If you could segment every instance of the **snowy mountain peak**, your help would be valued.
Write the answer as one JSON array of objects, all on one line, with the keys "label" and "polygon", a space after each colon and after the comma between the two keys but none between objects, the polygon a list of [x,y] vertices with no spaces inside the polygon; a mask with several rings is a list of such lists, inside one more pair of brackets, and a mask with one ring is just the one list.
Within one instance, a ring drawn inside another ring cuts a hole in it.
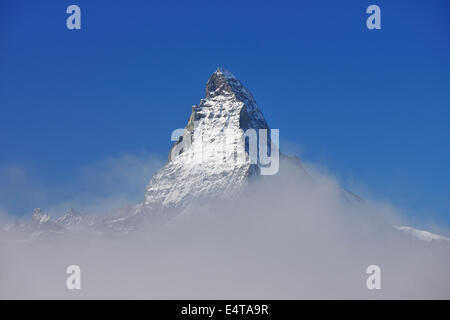
[{"label": "snowy mountain peak", "polygon": [[202,99],[199,106],[194,106],[194,110],[198,112],[200,107],[204,107],[219,106],[221,109],[216,111],[221,111],[224,106],[225,108],[224,102],[228,101],[242,103],[242,106],[238,106],[240,114],[236,113],[234,115],[240,119],[239,127],[244,130],[249,128],[258,129],[268,129],[267,123],[263,116],[261,111],[257,105],[253,96],[247,88],[229,71],[219,67],[211,76],[207,82],[206,89],[206,99]]},{"label": "snowy mountain peak", "polygon": [[44,214],[40,208],[36,208],[33,210],[33,214],[31,218],[32,223],[42,224],[50,220],[50,216],[48,214]]},{"label": "snowy mountain peak", "polygon": [[[32,215],[30,225],[35,231],[40,231],[36,234],[39,234],[39,232],[58,232],[62,230],[62,227],[53,221],[48,214],[41,212],[43,211],[39,208],[35,208]],[[31,236],[37,235],[33,233],[33,235]]]},{"label": "snowy mountain peak", "polygon": [[[260,129],[270,129],[261,111],[252,95],[232,73],[222,68],[218,68],[209,78],[206,85],[206,97],[200,100],[200,104],[192,106],[192,112],[184,129],[170,150],[167,163],[152,178],[147,187],[144,202],[137,207],[136,214],[147,212],[164,211],[169,208],[182,208],[188,206],[194,202],[206,198],[221,198],[230,196],[242,188],[251,176],[258,175],[258,166],[248,159],[248,147],[245,142],[245,130],[254,129],[258,135]],[[241,161],[235,161],[239,156]]]},{"label": "snowy mountain peak", "polygon": [[57,219],[56,220],[57,223],[64,225],[75,224],[79,223],[82,219],[82,218],[81,214],[77,211],[71,208],[70,208],[67,213]]},{"label": "snowy mountain peak", "polygon": [[[206,85],[206,98],[201,100],[199,105],[193,107],[193,111],[199,113],[208,113],[209,117],[219,116],[221,115],[228,118],[234,117],[239,119],[239,127],[244,130],[249,128],[258,129],[268,129],[269,127],[253,96],[247,88],[229,71],[219,67],[209,78]],[[196,116],[194,120],[197,120],[202,117]]]},{"label": "snowy mountain peak", "polygon": [[184,133],[172,147],[169,153],[168,159],[169,163],[173,157],[187,151],[190,146],[190,142],[194,142],[198,146],[200,141],[202,141],[202,146],[206,146],[210,143],[204,141],[209,138],[214,145],[218,146],[223,140],[217,138],[223,134],[225,129],[236,130],[236,136],[240,134],[239,130],[256,129],[270,129],[261,111],[252,95],[235,76],[228,71],[222,68],[218,68],[210,77],[206,85],[206,98],[202,99],[199,104],[192,107],[192,113],[188,120]]},{"label": "snowy mountain peak", "polygon": [[221,74],[228,79],[238,80],[230,71],[225,69],[226,68],[218,67],[215,72],[214,74]]},{"label": "snowy mountain peak", "polygon": [[217,70],[212,74],[207,83],[206,90],[206,98],[213,98],[220,95],[244,94],[247,95],[247,98],[253,98],[249,92],[245,89],[240,81],[230,72],[222,68],[217,68]]}]

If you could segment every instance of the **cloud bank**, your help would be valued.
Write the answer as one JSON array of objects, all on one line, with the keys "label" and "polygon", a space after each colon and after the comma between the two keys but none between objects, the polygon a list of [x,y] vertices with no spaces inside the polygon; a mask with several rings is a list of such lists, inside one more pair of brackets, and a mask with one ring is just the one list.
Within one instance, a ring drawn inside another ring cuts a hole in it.
[{"label": "cloud bank", "polygon": [[149,154],[143,155],[123,154],[119,156],[106,158],[95,163],[78,167],[73,172],[67,173],[67,178],[54,186],[42,183],[43,179],[34,168],[18,165],[11,165],[0,168],[0,212],[9,213],[27,218],[31,215],[33,208],[41,207],[53,217],[61,215],[70,208],[96,215],[116,210],[121,207],[134,204],[142,199],[146,184],[151,176],[164,162],[161,158]]},{"label": "cloud bank", "polygon": [[[406,224],[394,207],[369,201],[350,201],[342,195],[342,190],[333,178],[308,166],[312,179],[307,178],[296,169],[285,164],[279,175],[264,177],[251,183],[239,197],[227,201],[211,199],[188,209],[171,221],[159,226],[142,226],[137,232],[121,235],[113,234],[101,236],[85,235],[62,235],[19,241],[6,232],[0,234],[0,298],[51,298],[74,299],[82,298],[193,299],[305,299],[317,298],[370,299],[450,298],[450,244],[438,241],[425,242],[397,230],[391,226]],[[66,290],[66,267],[74,264],[81,266],[82,290]],[[381,290],[368,290],[366,268],[370,265],[378,265],[381,269]],[[113,188],[117,181],[107,179]],[[123,172],[119,166],[116,172]],[[131,175],[131,181],[138,177]]]}]

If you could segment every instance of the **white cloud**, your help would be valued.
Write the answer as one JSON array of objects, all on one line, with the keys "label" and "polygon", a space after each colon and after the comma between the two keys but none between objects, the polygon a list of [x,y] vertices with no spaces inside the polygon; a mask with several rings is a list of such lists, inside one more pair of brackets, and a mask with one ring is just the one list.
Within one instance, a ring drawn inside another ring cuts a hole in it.
[{"label": "white cloud", "polygon": [[[143,226],[141,231],[127,235],[99,237],[66,237],[42,239],[33,243],[22,244],[0,241],[0,298],[245,298],[252,299],[277,298],[450,298],[450,246],[439,242],[425,242],[395,230],[392,225],[403,225],[405,221],[392,206],[369,201],[349,202],[340,197],[341,190],[334,179],[308,166],[315,179],[309,180],[291,168],[286,168],[276,177],[265,177],[258,183],[250,186],[241,197],[232,201],[213,201],[191,209],[162,227]],[[82,268],[82,291],[74,293],[65,289],[65,268],[72,263]],[[381,266],[381,290],[367,290],[366,285],[366,267],[373,264]],[[140,161],[124,160],[125,168],[141,168]],[[125,171],[120,168],[106,170],[122,175]],[[115,168],[114,164],[104,168]],[[106,181],[116,182],[108,177]]]},{"label": "white cloud", "polygon": [[8,212],[19,213],[27,218],[31,215],[33,208],[40,207],[53,216],[61,215],[71,208],[92,214],[102,214],[135,203],[143,198],[145,187],[152,174],[164,163],[160,158],[150,155],[139,156],[127,154],[119,156],[107,158],[91,165],[84,166],[76,169],[75,178],[70,179],[68,174],[67,180],[56,187],[43,184],[37,178],[32,169],[21,166],[11,166],[0,168],[0,208]]}]

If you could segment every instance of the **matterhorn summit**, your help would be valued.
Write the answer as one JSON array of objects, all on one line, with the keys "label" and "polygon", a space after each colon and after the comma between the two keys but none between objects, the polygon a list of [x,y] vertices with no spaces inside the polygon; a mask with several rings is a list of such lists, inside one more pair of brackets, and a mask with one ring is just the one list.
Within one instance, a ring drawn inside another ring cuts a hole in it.
[{"label": "matterhorn summit", "polygon": [[[175,142],[170,150],[167,162],[164,167],[154,174],[147,187],[144,201],[136,209],[135,216],[149,213],[154,215],[160,212],[177,211],[203,199],[211,199],[229,197],[239,192],[248,182],[251,178],[261,174],[261,160],[258,151],[263,151],[266,157],[273,147],[278,153],[278,147],[270,140],[271,134],[266,120],[252,95],[235,76],[225,69],[218,68],[207,81],[205,98],[201,100],[199,104],[192,107],[192,112],[184,129],[179,129],[179,136],[172,137]],[[255,155],[253,159],[250,155],[252,147]]]}]

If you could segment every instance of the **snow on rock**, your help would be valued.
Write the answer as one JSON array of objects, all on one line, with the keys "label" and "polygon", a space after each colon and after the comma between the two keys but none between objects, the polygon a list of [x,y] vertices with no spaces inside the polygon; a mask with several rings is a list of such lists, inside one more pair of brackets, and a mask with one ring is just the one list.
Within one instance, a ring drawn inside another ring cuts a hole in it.
[{"label": "snow on rock", "polygon": [[449,242],[450,244],[450,238],[432,233],[427,231],[423,230],[416,229],[408,226],[394,226],[394,228],[407,234],[417,238],[423,241],[431,242],[432,241],[440,241]]},{"label": "snow on rock", "polygon": [[29,226],[35,230],[39,230],[39,232],[59,232],[63,231],[63,227],[57,223],[52,220],[48,214],[41,212],[43,211],[39,208],[35,208],[33,212]]},{"label": "snow on rock", "polygon": [[56,219],[55,222],[67,228],[70,228],[74,226],[81,226],[88,227],[93,225],[96,224],[98,219],[95,217],[83,214],[71,208],[70,208],[67,213],[66,213],[62,216]]},{"label": "snow on rock", "polygon": [[32,223],[40,225],[44,224],[50,220],[50,216],[48,214],[44,214],[40,208],[35,208],[32,215],[31,220]]}]

